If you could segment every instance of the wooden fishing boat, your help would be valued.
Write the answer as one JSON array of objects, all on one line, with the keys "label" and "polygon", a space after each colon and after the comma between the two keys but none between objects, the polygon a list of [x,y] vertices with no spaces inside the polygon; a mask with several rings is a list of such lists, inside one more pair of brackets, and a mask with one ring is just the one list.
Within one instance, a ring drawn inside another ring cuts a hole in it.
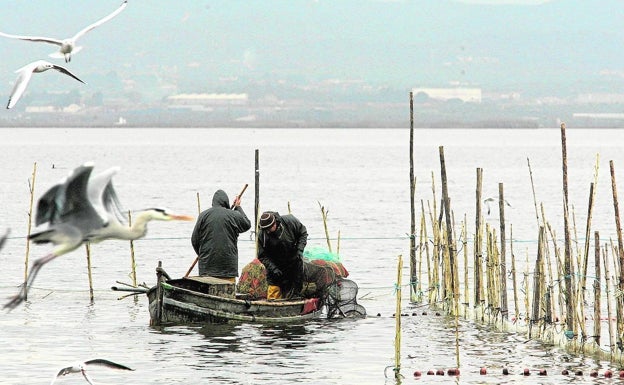
[{"label": "wooden fishing boat", "polygon": [[320,317],[323,307],[319,298],[295,300],[251,300],[240,294],[236,294],[235,285],[228,281],[212,277],[187,277],[176,279],[171,279],[160,266],[157,270],[157,284],[146,291],[149,301],[150,325],[209,323],[252,322],[259,323],[287,323]]}]

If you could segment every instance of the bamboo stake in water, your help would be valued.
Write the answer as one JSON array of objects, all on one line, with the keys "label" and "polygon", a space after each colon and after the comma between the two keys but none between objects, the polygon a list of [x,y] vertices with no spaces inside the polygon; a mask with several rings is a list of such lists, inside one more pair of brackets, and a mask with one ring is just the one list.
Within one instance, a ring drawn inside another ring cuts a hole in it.
[{"label": "bamboo stake in water", "polygon": [[609,344],[612,358],[613,354],[615,350],[615,338],[613,329],[612,316],[611,300],[610,295],[611,289],[609,268],[608,257],[608,250],[606,244],[603,251],[603,264],[605,271],[605,286],[607,309],[608,326],[609,338]]},{"label": "bamboo stake in water", "polygon": [[[624,290],[624,270],[624,246],[621,229],[617,191],[615,176],[614,164],[612,160],[609,163],[610,167],[612,190],[616,229],[618,240],[618,254],[617,256],[619,260],[618,289],[621,294]],[[624,296],[617,296],[617,314],[616,318],[617,320],[617,343],[621,345],[622,344],[624,328],[623,326],[624,318]]]},{"label": "bamboo stake in water", "polygon": [[482,276],[482,261],[483,257],[482,252],[482,240],[483,232],[481,222],[482,222],[481,218],[482,178],[482,168],[477,168],[476,204],[475,227],[474,256],[474,307],[481,305],[482,299],[481,295],[482,289],[482,284],[481,280]]},{"label": "bamboo stake in water", "polygon": [[508,314],[507,288],[506,283],[506,250],[505,227],[505,219],[504,210],[505,202],[503,188],[503,183],[499,183],[499,201],[500,235],[500,246],[501,244],[500,253],[500,299],[501,315],[503,319],[508,319]]},{"label": "bamboo stake in water", "polygon": [[339,255],[340,255],[340,246],[341,236],[341,232],[342,231],[338,230],[337,239],[337,243],[336,254]]},{"label": "bamboo stake in water", "polygon": [[94,293],[93,289],[92,272],[91,261],[90,246],[90,242],[86,242],[85,244],[87,261],[88,279],[89,283],[90,301],[93,302],[94,300]]},{"label": "bamboo stake in water", "polygon": [[[36,161],[33,166],[33,171],[31,181],[29,181],[29,186],[30,198],[28,218],[28,222],[26,242],[25,260],[24,277],[24,288],[27,284],[29,271],[28,270],[29,260],[29,256],[30,244],[29,239],[31,232],[33,212],[33,208],[35,185],[37,164]],[[27,291],[24,294],[24,300],[27,300]]]},{"label": "bamboo stake in water", "polygon": [[596,344],[600,347],[600,341],[601,327],[600,323],[601,317],[601,300],[600,279],[601,275],[600,262],[600,247],[599,232],[596,231],[594,234],[595,251],[595,273],[596,277],[593,282],[594,296],[594,339]]},{"label": "bamboo stake in water", "polygon": [[544,239],[545,233],[545,229],[540,226],[540,230],[538,242],[538,251],[536,260],[535,265],[534,273],[533,296],[533,306],[531,318],[531,324],[537,324],[541,318],[540,300],[542,297],[542,286],[541,286],[543,278],[542,275],[542,261],[544,250],[545,244]]},{"label": "bamboo stake in water", "polygon": [[395,318],[396,322],[395,327],[395,378],[399,378],[400,374],[400,369],[401,365],[400,361],[401,339],[401,302],[402,272],[403,264],[402,255],[399,255],[398,260],[397,276],[396,295],[396,309]]},{"label": "bamboo stake in water", "polygon": [[451,299],[458,295],[458,286],[456,280],[456,273],[455,248],[452,231],[453,229],[451,222],[451,217],[450,198],[448,192],[448,187],[444,151],[443,146],[439,146],[439,152],[441,169],[442,191],[442,196],[444,204],[443,208],[445,217],[446,227],[446,233],[448,253],[448,261],[450,277],[451,281],[450,280]]},{"label": "bamboo stake in water", "polygon": [[571,245],[568,213],[568,205],[569,201],[568,196],[567,154],[566,142],[565,123],[561,123],[562,158],[563,193],[564,238],[565,245],[564,262],[564,277],[566,290],[564,294],[566,302],[566,324],[568,331],[572,331],[573,335],[576,335],[574,317],[575,312],[574,279],[574,274],[571,251]]},{"label": "bamboo stake in water", "polygon": [[415,291],[414,284],[416,277],[416,252],[415,235],[416,229],[415,206],[415,199],[416,179],[414,175],[414,116],[413,93],[411,91],[409,95],[410,103],[410,141],[409,148],[410,170],[409,174],[410,182],[410,256],[410,299],[412,302],[416,301],[417,296]]},{"label": "bamboo stake in water", "polygon": [[[131,273],[132,285],[137,288],[136,259],[135,261],[134,245],[133,240],[130,240],[130,245],[131,267]],[[132,220],[131,211],[128,211],[128,224],[130,228],[132,225]]]},{"label": "bamboo stake in water", "polygon": [[519,306],[517,290],[516,265],[515,267],[515,256],[513,250],[513,232],[512,225],[510,225],[510,243],[511,265],[512,282],[513,286],[514,300],[515,320],[517,321],[519,314]]},{"label": "bamboo stake in water", "polygon": [[318,204],[321,210],[322,217],[328,248],[328,249],[331,254],[332,250],[331,243],[327,225],[327,213],[325,210],[324,205],[323,207],[319,201]]},{"label": "bamboo stake in water", "polygon": [[469,287],[468,256],[468,252],[467,229],[466,231],[467,223],[467,218],[464,214],[464,220],[462,224],[462,246],[464,254],[464,303],[467,307],[470,303],[469,292]]}]

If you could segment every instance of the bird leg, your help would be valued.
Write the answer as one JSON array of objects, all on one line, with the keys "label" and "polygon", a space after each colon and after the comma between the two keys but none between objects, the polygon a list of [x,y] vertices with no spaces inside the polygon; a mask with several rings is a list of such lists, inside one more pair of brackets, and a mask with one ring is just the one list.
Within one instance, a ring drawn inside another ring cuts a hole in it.
[{"label": "bird leg", "polygon": [[52,253],[35,261],[32,266],[30,273],[26,282],[21,285],[21,289],[19,293],[11,298],[11,300],[2,307],[11,310],[21,304],[27,297],[28,288],[31,286],[37,274],[43,265],[49,262],[57,257],[58,255]]}]

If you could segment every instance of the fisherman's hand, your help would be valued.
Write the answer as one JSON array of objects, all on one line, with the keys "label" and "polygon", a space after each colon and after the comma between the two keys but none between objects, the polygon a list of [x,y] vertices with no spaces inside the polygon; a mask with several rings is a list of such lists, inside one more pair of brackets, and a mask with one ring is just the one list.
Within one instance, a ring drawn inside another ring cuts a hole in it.
[{"label": "fisherman's hand", "polygon": [[278,280],[282,280],[284,276],[283,272],[281,270],[277,269],[273,269],[271,273],[272,273],[274,279]]},{"label": "fisherman's hand", "polygon": [[240,196],[237,195],[234,199],[232,205],[233,208],[240,206],[241,200]]}]

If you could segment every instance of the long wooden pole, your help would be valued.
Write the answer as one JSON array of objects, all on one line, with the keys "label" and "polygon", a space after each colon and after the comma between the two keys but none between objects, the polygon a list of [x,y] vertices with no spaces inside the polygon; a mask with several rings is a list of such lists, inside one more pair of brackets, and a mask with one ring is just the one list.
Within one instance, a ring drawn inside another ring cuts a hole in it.
[{"label": "long wooden pole", "polygon": [[508,305],[507,296],[506,273],[506,258],[505,217],[504,210],[505,202],[503,188],[503,183],[499,183],[499,201],[500,243],[501,247],[500,260],[500,298],[501,314],[504,319],[508,319]]},{"label": "long wooden pole", "polygon": [[[620,293],[624,288],[624,245],[622,235],[619,211],[614,165],[613,161],[609,161],[610,167],[612,189],[615,220],[618,244],[618,253],[617,258],[619,259],[618,288]],[[616,311],[617,311],[617,342],[621,344],[623,336],[624,308],[624,300],[623,296],[618,296]]]},{"label": "long wooden pole", "polygon": [[450,277],[450,291],[451,291],[449,299],[452,301],[457,294],[458,287],[456,281],[456,273],[455,268],[456,264],[455,257],[455,247],[453,239],[453,229],[451,219],[450,198],[448,194],[447,178],[443,145],[439,147],[439,152],[441,168],[442,190],[443,208],[445,217],[447,237],[448,262]]},{"label": "long wooden pole", "polygon": [[600,241],[599,232],[595,231],[594,236],[595,272],[596,277],[593,283],[594,295],[594,339],[596,344],[600,347],[600,342],[601,326],[600,322],[601,316],[601,296],[600,279],[601,275],[600,260]]},{"label": "long wooden pole", "polygon": [[403,262],[402,255],[399,255],[398,259],[397,278],[396,294],[395,333],[395,378],[400,378],[400,371],[401,365],[400,361],[401,339],[401,298],[402,278],[402,274]]},{"label": "long wooden pole", "polygon": [[482,290],[482,261],[483,257],[482,250],[482,236],[483,232],[481,215],[482,211],[482,182],[483,168],[476,168],[476,174],[477,181],[476,186],[476,204],[475,227],[474,256],[474,305],[475,307],[480,305],[482,300],[481,294]]},{"label": "long wooden pole", "polygon": [[565,122],[560,125],[561,131],[562,153],[563,196],[564,220],[564,251],[564,278],[566,290],[564,294],[566,305],[566,323],[567,329],[576,335],[574,317],[575,311],[574,273],[572,261],[571,245],[568,212],[568,185],[567,162],[567,152],[566,143]]},{"label": "long wooden pole", "polygon": [[411,220],[410,235],[410,299],[413,303],[417,300],[416,287],[416,252],[416,229],[415,206],[415,194],[416,182],[414,174],[414,113],[413,92],[410,92],[409,96],[410,108],[410,141],[409,148],[410,170],[409,174],[410,182],[410,216]]},{"label": "long wooden pole", "polygon": [[257,148],[255,151],[255,192],[254,215],[254,221],[256,230],[254,234],[257,240],[257,231],[259,216],[259,212],[260,202],[259,204],[260,196],[260,182],[259,159],[259,151]]}]

